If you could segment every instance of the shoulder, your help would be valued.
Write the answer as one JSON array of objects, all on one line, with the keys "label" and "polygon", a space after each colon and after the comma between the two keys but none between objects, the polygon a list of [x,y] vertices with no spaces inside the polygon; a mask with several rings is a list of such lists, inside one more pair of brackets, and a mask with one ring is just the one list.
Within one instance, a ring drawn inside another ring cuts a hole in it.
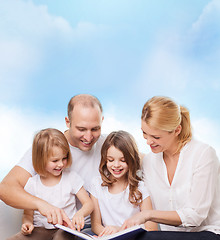
[{"label": "shoulder", "polygon": [[101,134],[98,140],[97,141],[96,145],[98,145],[96,146],[101,148],[107,136],[107,134]]},{"label": "shoulder", "polygon": [[196,139],[192,139],[190,142],[185,145],[181,151],[181,153],[185,153],[183,154],[196,157],[205,157],[217,158],[216,152],[214,148],[208,144],[205,143],[197,140]]}]

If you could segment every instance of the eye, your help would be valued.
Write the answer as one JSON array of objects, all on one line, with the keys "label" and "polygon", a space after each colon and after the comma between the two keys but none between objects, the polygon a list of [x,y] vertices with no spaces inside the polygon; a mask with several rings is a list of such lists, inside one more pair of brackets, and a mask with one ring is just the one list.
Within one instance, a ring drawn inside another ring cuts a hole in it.
[{"label": "eye", "polygon": [[113,162],[115,160],[113,159],[107,158],[108,163],[109,162]]},{"label": "eye", "polygon": [[157,140],[161,138],[159,137],[154,136],[154,139],[158,139]]},{"label": "eye", "polygon": [[98,128],[93,128],[92,131],[93,132],[99,131],[100,129],[100,127],[96,127]]},{"label": "eye", "polygon": [[85,131],[85,129],[83,128],[79,128],[77,129],[81,132]]}]

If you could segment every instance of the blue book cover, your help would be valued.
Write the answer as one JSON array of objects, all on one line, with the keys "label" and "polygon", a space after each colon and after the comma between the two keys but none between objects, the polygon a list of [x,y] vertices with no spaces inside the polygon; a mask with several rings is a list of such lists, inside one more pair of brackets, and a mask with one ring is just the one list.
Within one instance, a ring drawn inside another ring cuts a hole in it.
[{"label": "blue book cover", "polygon": [[62,225],[57,224],[54,226],[63,230],[79,237],[86,240],[96,239],[101,240],[125,240],[132,239],[139,234],[147,231],[144,227],[144,225],[140,225],[134,226],[113,234],[104,236],[102,237],[93,236],[89,234],[75,230],[72,229],[68,227],[66,227]]}]

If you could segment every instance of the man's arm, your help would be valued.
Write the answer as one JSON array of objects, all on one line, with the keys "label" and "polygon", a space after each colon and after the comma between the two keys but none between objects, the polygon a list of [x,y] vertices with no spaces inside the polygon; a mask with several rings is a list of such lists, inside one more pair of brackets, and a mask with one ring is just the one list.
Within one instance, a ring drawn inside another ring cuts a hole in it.
[{"label": "man's arm", "polygon": [[0,184],[0,197],[2,201],[11,206],[17,208],[32,210],[38,210],[43,216],[47,217],[47,220],[49,223],[56,224],[56,223],[63,224],[63,221],[72,228],[72,224],[71,222],[63,210],[53,206],[43,200],[31,195],[24,190],[24,187],[28,180],[31,174],[21,167],[15,166],[7,175]]}]

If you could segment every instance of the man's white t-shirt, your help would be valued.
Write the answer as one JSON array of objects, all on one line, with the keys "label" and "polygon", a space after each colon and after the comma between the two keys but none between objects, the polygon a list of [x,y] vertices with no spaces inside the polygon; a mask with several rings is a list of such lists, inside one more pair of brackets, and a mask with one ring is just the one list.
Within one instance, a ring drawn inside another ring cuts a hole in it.
[{"label": "man's white t-shirt", "polygon": [[[101,214],[102,222],[104,226],[110,226],[108,225],[118,226],[122,226],[125,220],[129,218],[140,211],[140,208],[130,203],[129,198],[129,185],[123,192],[116,194],[112,194],[108,191],[108,187],[106,186],[101,186],[102,180],[100,176],[94,178],[91,184],[89,191],[98,201]],[[139,184],[138,188],[142,194],[142,198],[143,200],[149,196],[148,192],[146,187],[142,181],[140,181]]]},{"label": "man's white t-shirt", "polygon": [[181,218],[182,224],[180,227],[176,227],[162,224],[160,224],[161,230],[168,231],[211,231],[220,234],[220,163],[213,148],[208,145],[193,139],[183,147],[181,151],[173,180],[171,186],[168,180],[167,169],[163,159],[163,153],[149,153],[143,160],[143,166],[146,184],[150,194],[154,209],[166,211],[176,211]]},{"label": "man's white t-shirt", "polygon": [[[66,169],[62,172],[62,176],[59,183],[53,186],[45,186],[42,182],[39,175],[37,174],[30,178],[27,182],[24,189],[31,194],[46,201],[54,206],[64,210],[67,215],[71,221],[76,211],[76,198],[75,196],[82,187],[83,185],[83,181],[79,175],[76,172]],[[38,211],[34,211],[34,217],[33,222],[35,227],[44,227],[48,229],[53,229],[54,225],[48,223],[47,218],[41,215]]]}]

